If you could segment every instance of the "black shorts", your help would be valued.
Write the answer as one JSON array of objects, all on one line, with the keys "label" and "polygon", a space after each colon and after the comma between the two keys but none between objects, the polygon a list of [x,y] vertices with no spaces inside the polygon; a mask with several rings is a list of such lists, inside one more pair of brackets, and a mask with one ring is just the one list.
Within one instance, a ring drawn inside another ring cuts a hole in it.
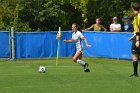
[{"label": "black shorts", "polygon": [[140,55],[140,47],[136,47],[135,43],[136,45],[136,36],[135,36],[132,42],[132,45],[131,50],[132,54],[136,54]]}]

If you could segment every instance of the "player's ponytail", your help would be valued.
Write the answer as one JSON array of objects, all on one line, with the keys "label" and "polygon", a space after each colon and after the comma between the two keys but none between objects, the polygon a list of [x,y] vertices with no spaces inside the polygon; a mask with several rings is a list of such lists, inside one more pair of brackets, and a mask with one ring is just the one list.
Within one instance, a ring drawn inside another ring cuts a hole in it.
[{"label": "player's ponytail", "polygon": [[82,31],[80,27],[77,23],[73,23],[72,25],[75,25],[78,31],[80,31],[82,34]]}]

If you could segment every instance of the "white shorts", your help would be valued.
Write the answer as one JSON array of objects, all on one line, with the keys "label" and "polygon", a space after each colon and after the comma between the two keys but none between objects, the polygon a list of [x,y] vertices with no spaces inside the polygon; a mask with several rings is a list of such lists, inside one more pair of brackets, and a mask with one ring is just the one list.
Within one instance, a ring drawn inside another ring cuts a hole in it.
[{"label": "white shorts", "polygon": [[76,52],[81,52],[83,55],[84,51],[84,48],[76,48]]}]

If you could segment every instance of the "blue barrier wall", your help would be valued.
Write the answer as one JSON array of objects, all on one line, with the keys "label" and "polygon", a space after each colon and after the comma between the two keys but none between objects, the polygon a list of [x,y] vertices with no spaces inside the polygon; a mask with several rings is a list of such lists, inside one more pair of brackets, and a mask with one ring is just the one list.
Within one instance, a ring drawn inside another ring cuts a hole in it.
[{"label": "blue barrier wall", "polygon": [[[85,46],[85,51],[84,56],[88,56],[93,57],[91,56],[98,57],[117,58],[121,58],[130,59],[131,57],[131,52],[130,50],[131,46],[131,42],[128,41],[128,40],[132,35],[132,33],[113,33],[95,32],[85,32],[83,33],[89,42],[92,46],[91,48],[86,48]],[[55,39],[57,33],[55,32],[44,32],[40,33],[16,33],[16,57],[19,58],[37,58],[52,57],[56,57],[57,43],[57,42]],[[75,51],[75,44],[73,43],[63,43],[62,41],[65,39],[71,39],[72,32],[63,32],[62,35],[62,37],[60,41],[60,49],[59,56],[62,57],[70,57],[74,55]]]},{"label": "blue barrier wall", "polygon": [[[90,48],[85,47],[84,56],[93,57],[99,57],[114,58],[118,58],[131,59],[131,50],[130,52],[131,46],[131,42],[128,41],[128,40],[132,35],[132,33],[122,33],[124,32],[118,33],[100,32],[84,32],[83,34],[87,39],[90,45],[91,43],[92,47]],[[55,39],[57,33],[55,32],[43,32],[35,33],[29,32],[31,33],[15,33],[16,51],[16,58],[41,58],[52,57],[56,57],[57,43],[57,42]],[[60,40],[60,49],[59,56],[62,57],[70,57],[74,55],[75,51],[75,43],[63,43],[63,40],[66,39],[71,39],[72,32],[62,32],[62,37]],[[0,57],[4,56],[5,57],[9,56],[8,36],[8,33],[0,33],[0,50],[5,50],[1,52],[0,53]],[[84,44],[85,46],[85,43]]]},{"label": "blue barrier wall", "polygon": [[130,43],[129,39],[132,35],[132,33],[110,33],[100,32],[100,33],[95,32],[91,33],[92,32],[88,33],[84,33],[85,37],[87,38],[89,42],[92,46],[92,48],[88,48],[85,50],[85,54],[83,55],[88,56],[102,57],[111,58],[118,58],[131,59],[131,41]]},{"label": "blue barrier wall", "polygon": [[[58,33],[54,32],[42,32],[40,33],[16,33],[16,57],[19,58],[39,58],[52,57],[56,57],[57,45],[56,34]],[[60,41],[60,49],[59,56],[61,57],[65,57],[72,56],[74,53],[75,52],[74,43],[70,44],[63,43],[62,41],[63,39],[67,39],[71,38],[71,33],[67,32],[63,32],[65,33],[62,33],[62,37]]]},{"label": "blue barrier wall", "polygon": [[9,49],[9,33],[7,32],[0,32],[0,58],[9,58],[10,54]]}]

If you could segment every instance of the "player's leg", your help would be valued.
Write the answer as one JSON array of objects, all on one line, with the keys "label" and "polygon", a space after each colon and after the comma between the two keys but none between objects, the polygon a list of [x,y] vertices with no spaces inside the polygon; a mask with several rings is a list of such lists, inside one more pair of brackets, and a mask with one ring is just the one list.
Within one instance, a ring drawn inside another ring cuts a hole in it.
[{"label": "player's leg", "polygon": [[85,72],[90,72],[89,67],[88,69],[88,64],[82,60],[81,61],[82,57],[82,52],[81,51],[77,51],[73,58],[73,61],[78,63],[79,64],[83,66],[81,67],[83,67]]},{"label": "player's leg", "polygon": [[79,54],[79,59],[83,60],[82,59],[82,52],[80,56]]},{"label": "player's leg", "polygon": [[134,76],[138,77],[138,71],[137,73],[138,67],[138,55],[136,54],[132,54],[132,58],[133,64],[134,72],[131,76],[131,77]]},{"label": "player's leg", "polygon": [[75,55],[73,57],[73,61],[79,64],[84,65],[86,65],[84,64],[86,63],[78,58],[82,58],[82,53],[79,51],[77,51]]},{"label": "player's leg", "polygon": [[131,50],[132,54],[132,58],[133,64],[134,73],[131,75],[129,76],[131,77],[136,76],[134,77],[138,77],[137,71],[138,65],[138,54],[137,56],[138,52],[138,49],[135,44],[136,42],[136,37],[134,37],[132,44]]},{"label": "player's leg", "polygon": [[82,53],[78,51],[78,53],[77,51],[73,57],[73,61],[76,62],[77,62],[77,61],[82,54]]},{"label": "player's leg", "polygon": [[[84,63],[86,64],[83,66],[81,67],[83,67],[85,72],[90,72],[90,69],[88,67],[88,63]],[[79,60],[82,60],[82,52],[80,56],[79,55]]]}]

